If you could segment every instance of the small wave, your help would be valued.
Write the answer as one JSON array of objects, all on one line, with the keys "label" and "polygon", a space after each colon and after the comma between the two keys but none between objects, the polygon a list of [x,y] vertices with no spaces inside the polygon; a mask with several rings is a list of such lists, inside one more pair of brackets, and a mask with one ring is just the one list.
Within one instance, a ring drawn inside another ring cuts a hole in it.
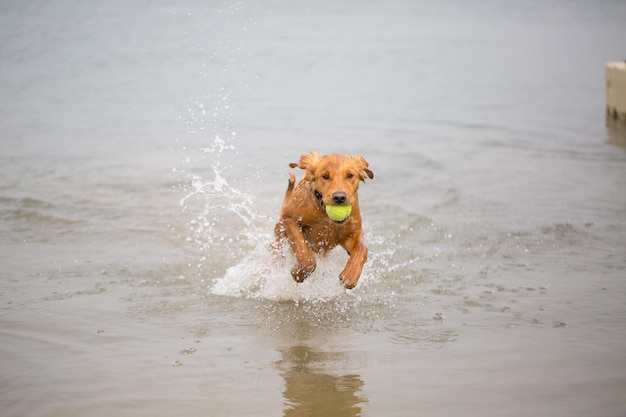
[{"label": "small wave", "polygon": [[65,213],[62,212],[62,208],[48,202],[36,198],[26,197],[24,198],[2,198],[0,201],[0,218],[10,225],[16,230],[32,230],[34,226],[38,227],[53,228],[69,231],[84,224],[82,221],[68,217]]},{"label": "small wave", "polygon": [[4,216],[7,220],[24,222],[32,226],[34,224],[51,227],[57,226],[60,227],[68,227],[83,224],[79,221],[53,214],[48,214],[35,210],[26,210],[18,209],[7,211]]}]

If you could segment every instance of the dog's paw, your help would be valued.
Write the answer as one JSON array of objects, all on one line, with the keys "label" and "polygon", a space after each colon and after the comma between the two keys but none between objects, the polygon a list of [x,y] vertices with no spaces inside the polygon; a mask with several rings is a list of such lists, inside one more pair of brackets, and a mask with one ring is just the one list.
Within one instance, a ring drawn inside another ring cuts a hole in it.
[{"label": "dog's paw", "polygon": [[343,286],[348,289],[353,289],[356,285],[359,279],[360,275],[360,270],[358,274],[352,271],[351,271],[346,268],[340,273],[339,278],[342,283]]},{"label": "dog's paw", "polygon": [[303,282],[307,278],[313,273],[316,268],[316,264],[314,262],[313,264],[309,264],[305,266],[297,265],[291,270],[291,274],[294,280],[299,283]]}]

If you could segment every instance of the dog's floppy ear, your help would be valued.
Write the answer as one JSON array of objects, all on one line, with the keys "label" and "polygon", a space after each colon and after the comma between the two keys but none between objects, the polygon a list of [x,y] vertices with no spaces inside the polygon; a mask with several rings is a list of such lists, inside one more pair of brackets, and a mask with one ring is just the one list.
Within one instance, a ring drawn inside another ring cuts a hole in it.
[{"label": "dog's floppy ear", "polygon": [[302,154],[298,163],[290,163],[289,165],[292,169],[297,167],[306,170],[305,177],[308,180],[312,181],[314,178],[314,174],[315,170],[321,159],[321,157],[318,152],[311,152],[307,154]]},{"label": "dog's floppy ear", "polygon": [[374,175],[372,171],[368,168],[369,166],[368,162],[361,156],[353,156],[354,159],[358,167],[359,171],[359,179],[364,182],[365,182],[366,176],[373,180],[374,176]]}]

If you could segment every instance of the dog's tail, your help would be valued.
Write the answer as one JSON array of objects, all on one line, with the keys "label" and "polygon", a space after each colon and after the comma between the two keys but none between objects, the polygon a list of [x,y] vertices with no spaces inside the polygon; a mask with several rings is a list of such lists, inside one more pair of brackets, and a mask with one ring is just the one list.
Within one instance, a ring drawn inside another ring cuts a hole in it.
[{"label": "dog's tail", "polygon": [[286,191],[286,195],[290,195],[293,190],[295,186],[296,178],[294,174],[293,173],[289,173],[289,177],[288,186]]}]

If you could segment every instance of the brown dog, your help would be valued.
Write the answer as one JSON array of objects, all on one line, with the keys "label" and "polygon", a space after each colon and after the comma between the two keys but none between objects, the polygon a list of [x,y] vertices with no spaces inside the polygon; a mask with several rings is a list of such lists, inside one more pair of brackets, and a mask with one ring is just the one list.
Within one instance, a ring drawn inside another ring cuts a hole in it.
[{"label": "brown dog", "polygon": [[[365,181],[366,176],[373,180],[373,172],[368,169],[368,164],[362,156],[334,155],[320,156],[316,151],[301,156],[299,163],[289,163],[290,168],[300,168],[306,171],[302,179],[295,186],[295,176],[291,173],[279,220],[275,228],[278,248],[287,240],[295,255],[297,264],[291,271],[291,275],[298,282],[303,282],[316,268],[315,253],[323,255],[339,244],[348,252],[349,258],[345,267],[339,277],[345,287],[352,288],[356,285],[367,257],[368,250],[362,240],[362,227],[357,192],[360,181]],[[325,209],[327,205],[348,205],[352,207],[350,214],[346,219],[340,222],[331,220],[327,215]]]}]

